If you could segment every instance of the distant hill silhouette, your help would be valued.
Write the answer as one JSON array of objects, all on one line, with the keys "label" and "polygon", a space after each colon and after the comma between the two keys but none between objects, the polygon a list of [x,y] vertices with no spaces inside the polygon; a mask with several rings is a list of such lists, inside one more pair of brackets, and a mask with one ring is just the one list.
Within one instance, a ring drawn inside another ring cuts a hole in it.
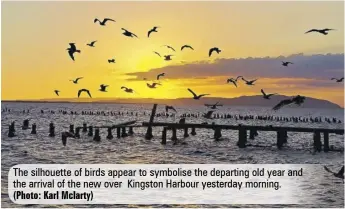
[{"label": "distant hill silhouette", "polygon": [[[76,99],[72,98],[60,99],[47,99],[26,101],[24,100],[18,101],[20,100],[12,101],[11,102],[82,102],[105,103],[110,103],[133,104],[146,104],[151,103],[175,105],[194,105],[213,104],[219,102],[224,105],[235,106],[263,106],[272,107],[281,101],[281,100],[291,98],[291,96],[277,95],[273,96],[270,100],[263,99],[261,95],[256,95],[254,96],[242,96],[234,98],[207,97],[205,97],[200,100],[194,100],[190,98],[166,99],[139,98],[97,98],[89,99],[91,98],[83,99],[85,98]],[[300,108],[343,108],[338,105],[329,101],[308,97],[307,96],[305,102]],[[296,105],[289,105],[289,107],[296,107]],[[10,102],[9,100],[5,101],[2,102]]]}]

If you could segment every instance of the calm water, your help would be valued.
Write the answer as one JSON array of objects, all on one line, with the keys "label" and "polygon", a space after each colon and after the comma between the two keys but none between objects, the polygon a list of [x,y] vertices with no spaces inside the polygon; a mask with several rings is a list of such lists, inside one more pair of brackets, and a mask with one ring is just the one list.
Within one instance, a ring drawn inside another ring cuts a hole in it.
[{"label": "calm water", "polygon": [[[338,170],[344,163],[344,152],[312,153],[313,145],[312,134],[296,133],[288,133],[288,142],[282,150],[276,150],[276,133],[262,132],[253,140],[248,140],[250,144],[264,146],[262,147],[248,147],[240,150],[236,145],[238,135],[237,131],[222,131],[222,140],[216,143],[213,139],[213,132],[209,130],[197,130],[197,135],[183,139],[187,143],[174,146],[170,140],[171,133],[168,131],[168,139],[166,147],[161,145],[161,128],[153,128],[154,139],[148,141],[144,139],[145,129],[141,128],[134,129],[134,136],[118,139],[106,140],[106,129],[101,130],[101,143],[92,142],[92,138],[82,133],[80,139],[70,139],[66,147],[61,146],[60,131],[68,131],[70,123],[80,127],[85,121],[89,125],[110,125],[135,119],[139,122],[148,121],[152,105],[89,104],[31,103],[2,103],[2,109],[10,107],[11,111],[1,113],[2,135],[1,151],[2,155],[2,207],[16,207],[20,206],[12,203],[8,197],[7,186],[7,173],[10,167],[19,164],[42,163],[46,164],[69,163],[95,164],[99,163],[106,164],[131,164],[135,163],[154,164],[198,164],[202,163],[215,164],[231,163],[236,164],[244,163],[255,164],[275,163],[294,164],[328,164],[334,170]],[[344,122],[344,109],[326,109],[286,108],[274,113],[269,108],[257,107],[234,107],[226,106],[220,107],[217,113],[252,115],[300,116],[309,117],[335,117]],[[320,169],[318,177],[309,179],[304,188],[307,193],[316,185],[324,186],[324,192],[319,194],[319,202],[308,207],[344,207],[344,186],[342,182]],[[208,120],[201,118],[187,118],[186,122],[214,122],[218,124],[234,124],[288,126],[309,127],[343,128],[343,123],[300,123],[250,120],[220,119]],[[181,113],[206,113],[206,107],[198,106],[176,107],[178,113],[176,117],[156,117],[155,121],[177,122]],[[63,115],[58,113],[59,110],[76,111],[80,114],[82,110],[124,112],[124,116],[78,115]],[[337,149],[344,150],[344,136],[330,134],[330,145]],[[37,123],[37,135],[31,135],[29,130],[21,130],[21,126],[24,119],[30,119],[30,128],[32,123]],[[15,119],[17,137],[7,138],[8,126]],[[56,138],[48,137],[49,124],[52,120],[55,124]],[[244,207],[239,205],[212,205],[192,206],[187,207]],[[48,207],[72,207],[67,205],[52,205]],[[117,205],[103,205],[100,207],[125,207]],[[169,205],[155,205],[151,207],[176,207]],[[164,112],[164,106],[159,106],[157,113]],[[138,113],[137,117],[125,114],[128,112]],[[29,205],[25,207],[47,207],[43,205]],[[183,131],[178,131],[178,138],[183,138]],[[30,113],[22,113],[22,109],[30,109]],[[256,205],[246,205],[246,207],[265,207]],[[46,110],[54,110],[56,114],[50,114]],[[293,205],[293,207],[307,207],[306,205]],[[77,207],[96,207],[94,206],[85,206],[77,205]],[[146,116],[142,115],[146,111]],[[42,109],[45,113],[41,114]]]}]

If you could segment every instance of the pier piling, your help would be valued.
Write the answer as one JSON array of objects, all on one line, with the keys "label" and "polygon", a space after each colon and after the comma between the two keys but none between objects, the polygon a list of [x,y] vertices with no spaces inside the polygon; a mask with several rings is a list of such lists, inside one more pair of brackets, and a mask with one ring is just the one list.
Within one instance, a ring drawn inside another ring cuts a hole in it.
[{"label": "pier piling", "polygon": [[164,127],[162,133],[162,139],[161,144],[165,145],[166,143],[166,141],[167,129],[168,128]]},{"label": "pier piling", "polygon": [[80,138],[80,130],[81,128],[80,127],[76,127],[75,132],[75,136],[76,138]]},{"label": "pier piling", "polygon": [[195,127],[192,127],[191,135],[194,136],[196,135],[196,131]]},{"label": "pier piling", "polygon": [[55,137],[55,127],[53,123],[51,122],[49,126],[49,137]]},{"label": "pier piling", "polygon": [[107,130],[108,133],[106,138],[110,140],[111,139],[113,139],[112,130],[112,129],[110,126]]},{"label": "pier piling", "polygon": [[117,129],[117,138],[121,138],[121,130],[119,126]]},{"label": "pier piling", "polygon": [[88,128],[88,136],[93,136],[93,128],[94,127],[90,126]]},{"label": "pier piling", "polygon": [[237,144],[239,148],[244,148],[246,147],[247,135],[247,131],[246,129],[241,127],[239,130],[239,139],[237,143]]},{"label": "pier piling", "polygon": [[96,129],[95,130],[95,134],[93,138],[94,141],[99,142],[101,141],[101,138],[99,134],[100,134],[100,130],[98,128]]},{"label": "pier piling", "polygon": [[329,150],[329,133],[328,132],[324,132],[324,152],[328,152]]},{"label": "pier piling", "polygon": [[220,139],[222,137],[221,130],[221,129],[217,127],[216,129],[215,127],[214,138],[216,141]]},{"label": "pier piling", "polygon": [[154,118],[156,114],[157,104],[154,104],[153,107],[150,117],[149,125],[147,129],[147,131],[145,135],[145,139],[149,140],[153,138],[152,131],[152,124],[154,120]]},{"label": "pier piling", "polygon": [[133,127],[130,126],[129,128],[128,135],[130,135],[130,136],[134,134]]},{"label": "pier piling", "polygon": [[82,132],[85,133],[87,132],[87,125],[88,124],[84,123],[83,124]]},{"label": "pier piling", "polygon": [[31,134],[36,134],[37,133],[36,128],[36,124],[34,124],[36,123],[32,124],[32,127]]},{"label": "pier piling", "polygon": [[126,127],[122,127],[122,132],[121,137],[127,137],[128,135],[126,132]]},{"label": "pier piling", "polygon": [[184,138],[190,137],[189,136],[188,131],[188,127],[185,127],[184,130]]},{"label": "pier piling", "polygon": [[314,150],[320,152],[321,150],[322,143],[321,142],[321,135],[319,131],[315,131],[317,132],[314,132],[313,141],[314,139]]},{"label": "pier piling", "polygon": [[69,128],[69,132],[73,134],[74,134],[74,125],[72,124],[70,124]]},{"label": "pier piling", "polygon": [[23,122],[22,130],[25,130],[29,128],[29,119],[25,119]]}]

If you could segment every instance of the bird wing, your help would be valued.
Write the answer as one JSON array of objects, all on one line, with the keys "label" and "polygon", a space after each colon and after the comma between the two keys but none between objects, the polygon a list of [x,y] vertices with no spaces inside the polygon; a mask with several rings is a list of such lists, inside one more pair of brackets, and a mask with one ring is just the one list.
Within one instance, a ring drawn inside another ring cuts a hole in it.
[{"label": "bird wing", "polygon": [[202,94],[198,96],[200,96],[200,97],[209,95],[211,94]]},{"label": "bird wing", "polygon": [[331,80],[338,80],[335,78],[331,78]]},{"label": "bird wing", "polygon": [[92,98],[91,94],[89,90],[86,90],[86,91],[90,98]]},{"label": "bird wing", "polygon": [[237,83],[233,80],[232,79],[230,80],[237,88]]},{"label": "bird wing", "polygon": [[312,29],[306,32],[305,33],[315,32],[319,32],[320,31],[316,29]]},{"label": "bird wing", "polygon": [[159,53],[154,51],[154,53],[161,57],[161,55]]},{"label": "bird wing", "polygon": [[253,83],[258,79],[254,79],[256,80],[252,80],[249,82]]},{"label": "bird wing", "polygon": [[194,50],[194,48],[188,45],[187,47],[193,50]]},{"label": "bird wing", "polygon": [[176,50],[172,47],[170,45],[169,48],[173,50],[174,51]]},{"label": "bird wing", "polygon": [[105,18],[103,21],[103,23],[106,23],[107,21],[111,21],[115,22],[115,20],[109,18]]},{"label": "bird wing", "polygon": [[99,21],[96,17],[94,20],[94,23],[97,23],[95,22]]},{"label": "bird wing", "polygon": [[72,51],[75,51],[76,49],[75,43],[69,43],[70,46]]},{"label": "bird wing", "polygon": [[341,79],[338,80],[340,81],[344,80],[344,78],[343,76]]},{"label": "bird wing", "polygon": [[132,33],[131,32],[132,35],[138,38],[138,36],[136,34]]},{"label": "bird wing", "polygon": [[172,106],[171,105],[171,109],[175,111],[176,112],[177,112],[175,108]]},{"label": "bird wing", "polygon": [[186,47],[188,46],[185,45],[181,47],[181,51]]},{"label": "bird wing", "polygon": [[277,105],[273,107],[273,110],[277,110],[286,105],[293,103],[294,102],[290,99],[285,99],[287,100],[283,100],[277,104]]},{"label": "bird wing", "polygon": [[192,90],[188,88],[188,91],[192,93],[193,95],[193,96],[197,97],[197,96]]},{"label": "bird wing", "polygon": [[69,55],[74,62],[74,55],[73,57],[74,52],[71,50],[68,51]]},{"label": "bird wing", "polygon": [[209,58],[212,54],[212,53],[215,49],[216,48],[211,48],[209,51]]},{"label": "bird wing", "polygon": [[79,98],[81,93],[83,90],[81,88],[78,92],[78,98]]},{"label": "bird wing", "polygon": [[95,45],[93,44],[97,42],[97,41],[93,41],[92,40],[91,45]]},{"label": "bird wing", "polygon": [[261,89],[262,94],[265,96],[266,96],[266,95],[263,89]]},{"label": "bird wing", "polygon": [[123,86],[122,85],[121,89],[129,89],[127,87]]},{"label": "bird wing", "polygon": [[60,95],[58,93],[60,92],[56,91],[55,92],[58,97]]},{"label": "bird wing", "polygon": [[328,172],[334,174],[334,172],[333,172],[328,168],[325,166],[324,165],[324,169]]}]

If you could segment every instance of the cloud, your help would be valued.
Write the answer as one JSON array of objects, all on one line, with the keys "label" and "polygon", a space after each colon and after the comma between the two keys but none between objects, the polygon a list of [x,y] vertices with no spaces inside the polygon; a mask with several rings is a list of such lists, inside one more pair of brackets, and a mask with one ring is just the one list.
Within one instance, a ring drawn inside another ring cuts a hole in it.
[{"label": "cloud", "polygon": [[[253,58],[251,57],[238,59],[230,58],[218,59],[213,62],[202,61],[180,65],[172,65],[161,68],[152,69],[147,72],[141,72],[127,73],[126,76],[132,76],[127,80],[141,80],[144,78],[154,79],[158,73],[165,72],[168,79],[191,79],[215,77],[223,76],[232,77],[239,75],[242,75],[248,79],[257,78],[302,78],[320,80],[328,80],[332,77],[343,77],[344,71],[344,54],[325,54],[305,55],[301,53],[288,56]],[[281,61],[289,61],[295,63],[286,67],[281,65]]]}]

